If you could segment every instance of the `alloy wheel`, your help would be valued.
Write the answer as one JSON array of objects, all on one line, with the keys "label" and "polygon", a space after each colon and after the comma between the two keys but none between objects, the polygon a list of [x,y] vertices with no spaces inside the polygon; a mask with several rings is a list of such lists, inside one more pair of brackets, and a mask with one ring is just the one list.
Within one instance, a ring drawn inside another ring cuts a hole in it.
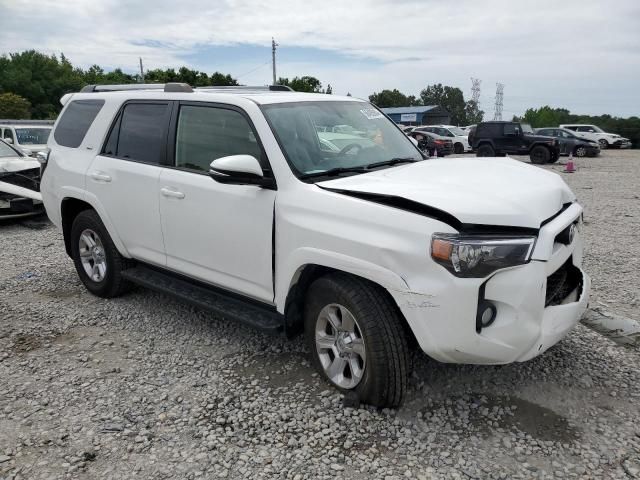
[{"label": "alloy wheel", "polygon": [[90,279],[95,282],[101,282],[105,278],[107,270],[107,265],[105,252],[103,244],[96,232],[90,229],[84,229],[79,238],[79,252],[80,260],[85,272]]},{"label": "alloy wheel", "polygon": [[366,349],[361,330],[355,318],[347,308],[339,304],[328,304],[320,312],[316,320],[315,341],[318,357],[326,375],[335,385],[344,389],[353,389],[359,384],[363,377],[366,366]]}]

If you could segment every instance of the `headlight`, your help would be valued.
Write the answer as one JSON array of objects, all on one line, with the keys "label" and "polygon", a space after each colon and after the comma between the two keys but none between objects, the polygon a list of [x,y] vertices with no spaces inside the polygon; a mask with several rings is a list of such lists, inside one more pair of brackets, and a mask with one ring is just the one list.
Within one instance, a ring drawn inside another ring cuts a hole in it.
[{"label": "headlight", "polygon": [[468,235],[436,233],[432,236],[431,247],[431,257],[457,277],[471,277],[482,278],[500,269],[524,264],[529,261],[537,237],[529,236],[508,236]]}]

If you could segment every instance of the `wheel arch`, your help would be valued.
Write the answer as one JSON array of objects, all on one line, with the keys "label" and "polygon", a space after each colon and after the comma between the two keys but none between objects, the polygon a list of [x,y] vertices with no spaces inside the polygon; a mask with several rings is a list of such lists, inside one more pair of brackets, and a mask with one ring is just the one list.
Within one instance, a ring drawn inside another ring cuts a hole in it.
[{"label": "wheel arch", "polygon": [[[414,334],[390,290],[405,291],[410,289],[402,277],[384,268],[354,258],[352,264],[341,259],[341,263],[317,260],[299,264],[293,271],[286,283],[287,287],[280,295],[276,295],[276,303],[278,310],[283,309],[285,317],[285,328],[288,336],[292,337],[302,332],[304,327],[303,320],[304,302],[307,290],[315,280],[330,273],[344,273],[362,279],[383,291],[391,300],[397,309],[411,344],[418,344]],[[374,268],[363,268],[364,264],[373,265]]]},{"label": "wheel arch", "polygon": [[118,251],[125,257],[129,257],[128,253],[116,232],[107,215],[90,202],[85,199],[80,199],[76,197],[67,196],[62,199],[60,209],[61,219],[61,223],[65,248],[67,255],[71,257],[71,243],[70,239],[71,227],[74,220],[80,212],[87,210],[95,210],[106,228]]}]

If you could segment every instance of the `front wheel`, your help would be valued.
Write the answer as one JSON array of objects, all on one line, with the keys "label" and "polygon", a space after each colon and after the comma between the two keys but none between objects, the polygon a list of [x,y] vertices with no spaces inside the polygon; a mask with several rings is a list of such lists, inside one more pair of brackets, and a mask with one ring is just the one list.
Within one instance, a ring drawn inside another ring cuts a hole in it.
[{"label": "front wheel", "polygon": [[330,383],[343,392],[355,391],[361,401],[379,407],[396,407],[401,404],[407,387],[409,362],[407,341],[403,327],[401,315],[393,301],[382,288],[365,280],[342,273],[334,273],[320,278],[311,285],[307,293],[304,316],[306,341],[315,367]]},{"label": "front wheel", "polygon": [[576,157],[584,157],[587,155],[587,151],[585,147],[580,146],[576,148],[574,153]]},{"label": "front wheel", "polygon": [[604,139],[603,139],[598,140],[598,141],[600,145],[601,150],[603,150],[609,148],[609,144],[608,141]]}]

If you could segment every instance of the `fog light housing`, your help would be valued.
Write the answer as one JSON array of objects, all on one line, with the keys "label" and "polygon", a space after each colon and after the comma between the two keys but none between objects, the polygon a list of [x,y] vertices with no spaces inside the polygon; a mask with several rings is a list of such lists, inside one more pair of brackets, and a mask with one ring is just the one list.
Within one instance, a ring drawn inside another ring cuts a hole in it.
[{"label": "fog light housing", "polygon": [[480,302],[478,308],[476,322],[478,333],[482,328],[486,328],[490,326],[494,323],[497,314],[497,310],[494,304],[490,302],[485,300]]}]

